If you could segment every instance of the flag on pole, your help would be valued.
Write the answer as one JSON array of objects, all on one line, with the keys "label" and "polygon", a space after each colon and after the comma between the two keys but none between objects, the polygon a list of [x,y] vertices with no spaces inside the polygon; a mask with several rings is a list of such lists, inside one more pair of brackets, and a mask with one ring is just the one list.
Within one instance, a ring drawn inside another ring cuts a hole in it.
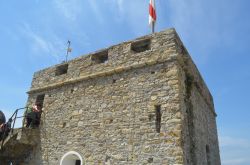
[{"label": "flag on pole", "polygon": [[152,28],[152,33],[154,33],[154,28],[156,20],[156,11],[155,4],[155,0],[150,0],[149,9],[149,24]]}]

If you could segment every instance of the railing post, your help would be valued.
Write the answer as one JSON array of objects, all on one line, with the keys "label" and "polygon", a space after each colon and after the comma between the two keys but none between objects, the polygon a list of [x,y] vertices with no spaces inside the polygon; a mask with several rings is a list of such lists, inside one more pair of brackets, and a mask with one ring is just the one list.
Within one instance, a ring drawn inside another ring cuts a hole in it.
[{"label": "railing post", "polygon": [[13,125],[11,129],[12,129],[11,132],[13,134],[15,124],[17,115],[19,109],[18,108],[15,112],[14,116]]}]

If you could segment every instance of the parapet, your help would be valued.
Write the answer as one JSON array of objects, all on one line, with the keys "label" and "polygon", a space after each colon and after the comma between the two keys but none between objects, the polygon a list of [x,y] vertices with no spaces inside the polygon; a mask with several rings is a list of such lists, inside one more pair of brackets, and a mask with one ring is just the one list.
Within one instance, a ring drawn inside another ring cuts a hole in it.
[{"label": "parapet", "polygon": [[96,52],[81,56],[66,63],[59,64],[37,72],[34,75],[31,88],[28,94],[43,92],[70,84],[76,83],[82,81],[111,75],[137,68],[139,68],[162,63],[169,61],[176,60],[184,70],[194,77],[194,80],[200,89],[209,104],[213,107],[213,102],[212,97],[209,91],[198,70],[181,41],[174,28],[172,28],[161,32],[148,35],[129,41],[100,50]]},{"label": "parapet", "polygon": [[112,74],[119,71],[126,70],[130,68],[137,67],[144,65],[148,65],[158,63],[165,60],[169,59],[172,54],[173,56],[176,52],[174,41],[177,35],[174,29],[170,29],[165,31],[164,31],[139,38],[106,48],[99,51],[82,56],[67,62],[36,72],[34,75],[31,89],[28,93],[36,92],[43,89],[47,89],[60,84],[71,83],[75,80],[79,80],[88,78],[92,78],[96,76]]}]

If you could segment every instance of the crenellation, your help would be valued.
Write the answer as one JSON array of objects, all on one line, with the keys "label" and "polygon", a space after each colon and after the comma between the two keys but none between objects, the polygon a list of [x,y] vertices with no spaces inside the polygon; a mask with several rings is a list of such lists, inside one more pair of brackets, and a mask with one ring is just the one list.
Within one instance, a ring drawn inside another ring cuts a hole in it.
[{"label": "crenellation", "polygon": [[[34,78],[32,84],[32,88],[36,88],[45,86],[49,84],[56,83],[68,80],[78,78],[80,74],[85,76],[92,75],[96,73],[103,72],[115,69],[118,67],[124,67],[133,65],[138,64],[143,64],[151,60],[156,62],[164,60],[167,57],[163,56],[171,53],[165,53],[161,50],[169,51],[172,52],[171,48],[173,44],[170,37],[166,39],[156,38],[159,36],[155,36],[150,38],[151,42],[151,49],[140,53],[136,53],[131,50],[131,43],[135,43],[146,39],[145,38],[140,38],[136,40],[125,43],[121,45],[117,45],[82,57],[68,62],[68,70],[67,74],[64,74],[59,76],[55,76],[56,68],[62,64],[57,65],[54,67],[48,68],[39,72],[35,73]],[[105,52],[108,51],[108,61],[104,63],[97,63],[92,61],[93,57],[97,55],[101,52]],[[174,37],[174,34],[169,36]],[[165,34],[167,32],[160,32]],[[147,37],[146,40],[148,40],[149,37]],[[160,40],[160,42],[157,41]]]}]

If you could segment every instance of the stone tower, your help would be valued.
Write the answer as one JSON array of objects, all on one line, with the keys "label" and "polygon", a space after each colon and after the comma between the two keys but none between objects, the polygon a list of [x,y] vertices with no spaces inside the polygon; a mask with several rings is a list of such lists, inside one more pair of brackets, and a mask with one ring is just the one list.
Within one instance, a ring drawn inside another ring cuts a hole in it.
[{"label": "stone tower", "polygon": [[113,164],[126,165],[130,164],[189,165],[220,165],[220,159],[216,123],[216,114],[214,110],[213,99],[199,72],[174,29],[164,31],[119,44],[72,60],[37,72],[34,75],[31,88],[29,92],[28,105],[33,104],[38,101],[43,104],[43,110],[39,132],[36,137],[37,141],[29,151],[29,155],[23,158],[24,164],[37,165],[78,165],[82,164],[93,165]]}]

